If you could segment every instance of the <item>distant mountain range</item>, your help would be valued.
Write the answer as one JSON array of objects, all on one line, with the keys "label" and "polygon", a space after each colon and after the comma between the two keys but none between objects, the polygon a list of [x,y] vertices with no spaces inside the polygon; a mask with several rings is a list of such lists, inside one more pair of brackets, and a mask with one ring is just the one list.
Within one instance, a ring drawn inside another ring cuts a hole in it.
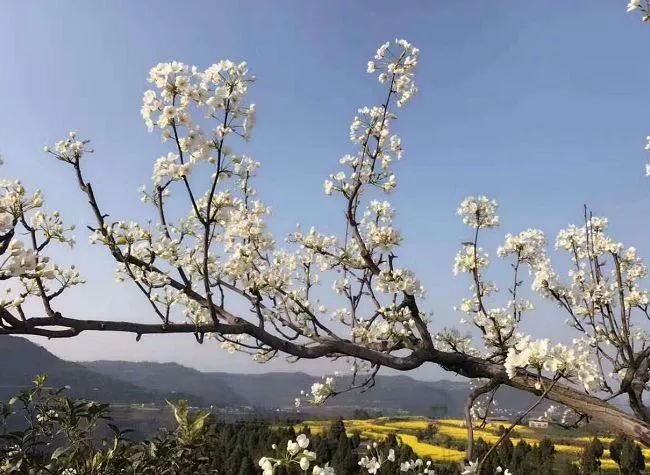
[{"label": "distant mountain range", "polygon": [[[47,374],[50,386],[69,385],[74,396],[114,403],[162,403],[166,400],[188,399],[193,406],[252,407],[260,409],[289,411],[293,409],[294,399],[301,389],[308,389],[317,378],[302,372],[275,372],[255,375],[217,372],[202,372],[173,363],[113,361],[97,361],[81,363],[68,362],[53,355],[39,345],[23,338],[0,336],[0,354],[4,364],[0,365],[0,399],[4,400],[29,385],[36,374]],[[432,406],[444,407],[448,417],[461,417],[469,386],[467,382],[446,380],[432,382],[420,381],[404,375],[378,376],[374,387],[366,392],[355,391],[337,396],[323,409],[318,410],[323,414],[349,415],[354,409],[360,408],[391,414],[402,412],[421,415],[432,415]],[[529,394],[508,388],[500,390],[497,397],[500,407],[518,410],[528,406],[534,398]],[[337,377],[337,383],[342,389],[348,381]]]},{"label": "distant mountain range", "polygon": [[[106,376],[160,391],[170,392],[179,388],[211,401],[218,401],[219,405],[238,406],[244,405],[259,408],[289,410],[293,408],[295,398],[301,389],[309,389],[318,378],[302,372],[276,372],[264,374],[237,374],[233,373],[201,372],[173,363],[139,363],[119,361],[97,361],[83,364],[88,368]],[[374,387],[366,392],[353,391],[336,397],[327,405],[332,409],[348,413],[357,408],[362,408],[392,413],[400,411],[421,414],[431,414],[432,405],[447,407],[449,412],[456,414],[462,412],[463,399],[467,393],[468,383],[447,381],[429,382],[419,381],[406,376],[379,376]],[[337,380],[337,386],[344,389],[350,380],[340,376]]]},{"label": "distant mountain range", "polygon": [[174,363],[133,362],[125,361],[94,361],[81,363],[85,368],[105,377],[152,390],[157,392],[176,395],[175,399],[179,398],[176,394],[183,393],[189,393],[211,405],[222,407],[227,406],[248,406],[253,404],[238,391],[233,390],[232,386],[216,373],[206,373]]},{"label": "distant mountain range", "polygon": [[53,355],[42,347],[24,338],[12,337],[2,335],[0,339],[0,394],[0,400],[5,401],[18,392],[31,386],[35,376],[40,374],[47,375],[49,386],[55,387],[70,386],[69,392],[72,396],[117,403],[149,402],[164,404],[166,399],[173,398],[178,399],[182,398],[190,400],[193,404],[202,405],[206,403],[199,397],[190,393],[180,392],[174,395],[170,392],[158,391],[92,371],[81,364],[63,360]]}]

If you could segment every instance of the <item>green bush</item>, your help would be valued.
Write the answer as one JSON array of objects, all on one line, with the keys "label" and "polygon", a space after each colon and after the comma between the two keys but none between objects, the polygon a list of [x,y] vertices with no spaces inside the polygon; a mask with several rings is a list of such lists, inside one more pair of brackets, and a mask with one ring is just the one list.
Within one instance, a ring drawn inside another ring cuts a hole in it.
[{"label": "green bush", "polygon": [[[128,439],[129,430],[120,430],[112,421],[109,411],[109,405],[88,401],[71,399],[65,395],[65,388],[55,389],[47,387],[45,377],[37,376],[33,387],[19,394],[0,407],[0,469],[2,473],[13,474],[111,475],[116,474],[177,474],[216,473],[215,458],[208,455],[212,436],[206,421],[210,416],[209,412],[197,411],[191,415],[185,400],[175,404],[170,403],[178,426],[175,431],[163,431],[150,441],[134,442]],[[102,437],[102,433],[110,435]]]}]

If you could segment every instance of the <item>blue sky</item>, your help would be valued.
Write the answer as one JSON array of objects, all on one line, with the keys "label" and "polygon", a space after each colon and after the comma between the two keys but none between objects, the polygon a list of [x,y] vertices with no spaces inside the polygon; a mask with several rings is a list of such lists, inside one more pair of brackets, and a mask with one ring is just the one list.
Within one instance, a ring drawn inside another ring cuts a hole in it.
[{"label": "blue sky", "polygon": [[[95,183],[96,193],[115,219],[146,219],[149,211],[139,203],[136,188],[150,179],[153,161],[164,150],[157,135],[147,133],[138,111],[148,69],[160,61],[177,60],[203,67],[224,58],[248,61],[258,80],[250,94],[259,114],[253,140],[240,150],[263,162],[257,186],[263,199],[275,209],[271,223],[279,239],[298,222],[334,232],[340,231],[341,204],[322,196],[322,180],[335,169],[338,157],[351,150],[346,131],[357,107],[378,103],[382,91],[365,71],[365,64],[381,41],[402,36],[421,48],[421,63],[416,78],[421,92],[400,114],[397,124],[407,156],[397,169],[401,188],[393,198],[406,241],[399,257],[417,271],[428,290],[427,309],[435,312],[434,327],[451,326],[460,318],[451,308],[464,294],[468,281],[451,277],[452,258],[466,231],[454,215],[458,202],[468,194],[485,193],[500,201],[503,226],[487,240],[494,244],[506,233],[539,226],[553,237],[559,229],[580,219],[585,202],[598,214],[609,216],[614,234],[625,243],[636,245],[644,256],[650,255],[647,239],[650,184],[643,175],[650,95],[646,51],[650,30],[636,15],[625,14],[625,1],[593,0],[521,2],[509,1],[350,2],[254,1],[212,2],[88,1],[45,2],[5,1],[0,19],[0,70],[0,152],[6,161],[3,176],[20,177],[29,188],[43,188],[51,209],[61,209],[66,219],[80,225],[74,259],[89,283],[65,301],[65,310],[78,317],[152,320],[138,294],[113,282],[113,263],[102,249],[89,246],[82,229],[92,218],[64,166],[45,158],[41,148],[74,130],[91,139],[98,152],[87,161],[87,174]],[[75,359],[115,358],[173,360],[204,369],[262,371],[268,368],[226,355],[209,343],[201,347],[182,337],[146,338],[136,344],[131,336],[84,335],[74,340],[41,343],[63,357]],[[526,325],[532,333],[552,335],[562,332],[564,317],[551,306],[542,306]],[[417,373],[421,377],[436,377],[439,373],[429,368]],[[323,364],[299,367],[327,372]],[[294,369],[280,361],[273,369]]]}]

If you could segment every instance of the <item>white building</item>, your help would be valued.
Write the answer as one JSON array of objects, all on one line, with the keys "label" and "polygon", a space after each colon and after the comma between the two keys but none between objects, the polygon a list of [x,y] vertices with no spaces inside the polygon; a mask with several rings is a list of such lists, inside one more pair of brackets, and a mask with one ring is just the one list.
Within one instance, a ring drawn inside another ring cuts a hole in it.
[{"label": "white building", "polygon": [[535,428],[546,429],[548,428],[549,424],[547,420],[539,419],[530,419],[528,422],[528,426],[531,428]]}]

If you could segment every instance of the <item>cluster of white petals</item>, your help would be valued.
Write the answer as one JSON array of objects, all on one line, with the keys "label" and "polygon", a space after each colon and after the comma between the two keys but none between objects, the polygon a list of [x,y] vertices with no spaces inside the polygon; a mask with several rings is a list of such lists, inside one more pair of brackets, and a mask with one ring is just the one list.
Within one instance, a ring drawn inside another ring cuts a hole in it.
[{"label": "cluster of white petals", "polygon": [[[317,465],[312,465],[316,459],[316,453],[308,450],[310,442],[305,434],[299,434],[295,441],[289,440],[284,451],[273,444],[272,448],[277,454],[273,457],[262,457],[258,463],[263,475],[273,475],[279,467],[289,468],[296,465],[304,474],[311,468],[312,475],[336,475],[334,468],[327,463],[321,466]],[[373,442],[367,454],[360,458],[358,464],[367,474],[378,474],[387,463],[394,464],[396,460],[396,454],[394,448],[390,448],[385,456],[377,442]],[[431,461],[424,461],[420,458],[399,463],[399,472],[408,473],[415,475],[435,475]],[[507,471],[505,475],[511,475]]]},{"label": "cluster of white petals", "polygon": [[336,383],[334,377],[323,377],[321,381],[313,383],[308,393],[307,391],[301,390],[301,397],[295,399],[295,406],[298,407],[302,404],[302,397],[310,404],[315,405],[321,405],[330,397],[335,394]]},{"label": "cluster of white petals", "polygon": [[[246,156],[234,154],[228,140],[232,138],[250,139],[257,109],[245,99],[253,79],[246,64],[223,60],[203,70],[177,62],[157,64],[149,73],[149,81],[155,88],[144,93],[141,111],[145,123],[150,130],[158,129],[165,141],[172,142],[173,150],[155,161],[153,169],[153,190],[142,187],[143,201],[154,205],[163,219],[157,226],[145,226],[126,221],[105,222],[92,233],[91,242],[105,245],[120,255],[117,279],[135,281],[153,304],[158,314],[167,319],[177,305],[188,319],[198,324],[209,323],[215,316],[203,305],[199,304],[182,289],[171,286],[172,279],[179,279],[177,272],[182,272],[182,279],[198,283],[195,290],[205,290],[204,282],[210,282],[209,287],[215,287],[221,282],[242,285],[246,291],[276,296],[292,284],[292,259],[273,251],[274,240],[267,228],[265,219],[270,213],[270,208],[255,198],[256,190],[250,185],[260,164]],[[76,166],[87,150],[87,141],[78,139],[72,134],[49,151],[58,158]],[[188,214],[176,222],[167,219],[165,207],[171,196],[171,184],[180,180],[189,198]],[[212,184],[204,194],[197,193],[191,181],[192,173],[202,164],[207,164]],[[228,350],[241,349],[241,340],[223,342]]]},{"label": "cluster of white petals", "polygon": [[[305,473],[316,459],[316,453],[308,449],[310,442],[308,438],[305,434],[299,434],[295,441],[291,440],[288,441],[284,452],[280,451],[276,446],[272,448],[278,452],[277,457],[262,457],[258,463],[263,475],[273,475],[276,469],[281,466],[290,467],[296,465]],[[335,475],[334,470],[326,464],[324,467],[314,466],[312,471],[313,475]]]},{"label": "cluster of white petals", "polygon": [[[561,344],[551,346],[548,339],[534,340],[529,335],[519,339],[518,343],[510,348],[504,365],[510,378],[516,377],[518,368],[532,368],[538,372],[546,371],[554,377],[559,376],[566,378],[575,378],[583,385],[586,390],[592,389],[599,382],[600,376],[598,369],[590,360],[590,354],[586,351],[579,351]],[[543,385],[539,382],[541,390]]]},{"label": "cluster of white petals", "polygon": [[473,196],[465,198],[461,203],[456,213],[462,217],[463,223],[474,228],[489,228],[499,226],[499,216],[496,214],[498,206],[496,201],[490,199],[485,196],[481,195],[476,197]]},{"label": "cluster of white petals", "polygon": [[377,289],[381,292],[389,294],[403,292],[410,295],[424,295],[424,289],[420,282],[410,270],[397,268],[382,271],[378,276]]},{"label": "cluster of white petals", "polygon": [[497,255],[502,258],[511,255],[516,255],[519,261],[529,264],[531,267],[535,267],[539,261],[546,256],[546,248],[547,244],[544,234],[541,230],[533,229],[528,229],[516,235],[507,234],[505,238],[505,242],[497,251]]},{"label": "cluster of white petals", "polygon": [[[49,245],[56,242],[74,246],[75,239],[71,232],[75,230],[75,225],[67,226],[58,211],[49,213],[44,210],[44,199],[40,189],[29,195],[24,186],[18,181],[0,179],[0,278],[4,280],[16,279],[18,289],[10,287],[4,287],[4,295],[0,300],[0,307],[5,309],[16,308],[22,312],[21,306],[31,297],[49,303],[61,294],[65,289],[84,282],[74,266],[67,268],[54,263],[46,253]],[[51,153],[59,157],[78,157],[79,151],[85,149],[85,142],[77,140],[76,134],[70,133],[69,138],[58,143]],[[52,308],[46,309],[49,314],[53,314]]]},{"label": "cluster of white petals", "polygon": [[[479,468],[479,464],[478,460],[476,461],[469,461],[467,465],[464,466],[461,475],[472,475],[477,474]],[[512,471],[511,473],[508,468],[504,469],[499,465],[495,470],[494,475],[502,474],[505,475],[512,475]]]},{"label": "cluster of white petals", "polygon": [[153,181],[156,185],[160,185],[164,181],[176,181],[186,177],[190,174],[192,163],[181,163],[180,160],[179,155],[169,152],[168,154],[157,159],[154,165]]},{"label": "cluster of white petals", "polygon": [[324,187],[327,196],[337,192],[347,197],[358,193],[358,187],[362,185],[371,185],[389,193],[396,187],[397,183],[391,165],[394,161],[403,159],[403,151],[401,138],[391,132],[391,121],[396,117],[388,108],[393,96],[397,96],[396,105],[400,107],[410,100],[417,90],[413,79],[418,60],[419,50],[405,40],[396,40],[393,44],[387,42],[380,47],[373,60],[368,63],[368,73],[378,73],[379,82],[389,86],[389,94],[385,103],[379,106],[363,107],[359,109],[350,126],[349,132],[352,143],[359,146],[359,152],[355,154],[346,154],[339,161],[345,169],[332,174],[325,182]]},{"label": "cluster of white petals", "polygon": [[381,84],[391,81],[391,88],[398,96],[397,105],[400,107],[410,100],[417,91],[413,76],[413,71],[418,62],[419,50],[407,41],[403,39],[396,39],[394,43],[395,49],[391,48],[391,43],[387,42],[381,45],[374,56],[373,60],[369,61],[367,67],[367,72],[371,74],[378,74],[378,79]]},{"label": "cluster of white petals", "polygon": [[489,264],[489,256],[480,248],[475,247],[473,244],[464,244],[457,254],[454,259],[453,272],[455,276],[461,273],[470,273],[476,270],[477,271],[488,266]]},{"label": "cluster of white petals", "polygon": [[359,460],[358,465],[364,469],[370,474],[379,474],[382,466],[387,462],[395,462],[395,453],[394,449],[389,449],[389,453],[385,456],[378,448],[378,444],[374,442],[370,451]]},{"label": "cluster of white petals", "polygon": [[409,460],[400,464],[400,472],[412,473],[416,475],[435,475],[435,470],[430,466],[432,465],[430,460],[424,462],[419,458],[414,460]]},{"label": "cluster of white petals", "polygon": [[92,149],[87,148],[88,140],[80,140],[78,137],[76,132],[71,131],[66,139],[58,141],[53,148],[48,146],[44,147],[44,151],[51,154],[61,161],[72,163],[81,159],[86,153],[92,153]]}]

